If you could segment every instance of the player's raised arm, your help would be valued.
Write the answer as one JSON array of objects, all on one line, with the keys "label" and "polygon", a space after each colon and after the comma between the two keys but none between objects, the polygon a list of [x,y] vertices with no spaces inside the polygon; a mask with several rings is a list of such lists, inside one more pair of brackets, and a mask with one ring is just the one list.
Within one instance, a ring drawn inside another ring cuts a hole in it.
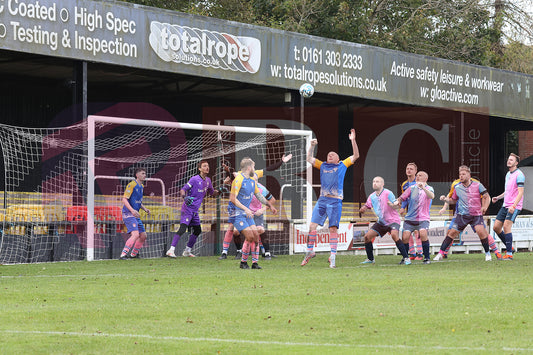
[{"label": "player's raised arm", "polygon": [[353,153],[351,157],[350,155],[350,158],[353,164],[358,159],[360,155],[357,143],[356,142],[356,136],[355,129],[352,128],[349,135],[349,138],[351,142],[352,146]]},{"label": "player's raised arm", "polygon": [[[279,168],[282,164],[287,162],[292,159],[292,154],[287,154],[289,155],[283,155],[281,159],[277,162],[273,164],[266,167],[265,170],[268,171],[273,171]],[[257,171],[256,172],[257,174]]]},{"label": "player's raised arm", "polygon": [[312,139],[310,143],[310,146],[307,153],[307,162],[308,162],[313,165],[314,165],[315,159],[313,155],[315,146],[319,143],[318,142],[317,139]]}]

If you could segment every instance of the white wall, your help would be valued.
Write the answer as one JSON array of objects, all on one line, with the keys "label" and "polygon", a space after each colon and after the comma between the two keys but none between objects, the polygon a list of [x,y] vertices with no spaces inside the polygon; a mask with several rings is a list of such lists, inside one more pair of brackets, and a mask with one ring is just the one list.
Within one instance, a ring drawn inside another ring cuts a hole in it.
[{"label": "white wall", "polygon": [[524,198],[524,202],[523,209],[533,210],[533,167],[520,167],[520,170],[524,173],[526,180],[525,185]]}]

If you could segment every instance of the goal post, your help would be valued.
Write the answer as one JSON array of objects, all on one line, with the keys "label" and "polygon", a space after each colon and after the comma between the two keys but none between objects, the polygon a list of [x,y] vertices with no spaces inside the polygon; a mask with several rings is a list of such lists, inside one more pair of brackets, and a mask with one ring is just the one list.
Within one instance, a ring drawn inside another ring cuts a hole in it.
[{"label": "goal post", "polygon": [[[285,180],[289,181],[294,180],[301,189],[302,196],[305,201],[306,219],[309,224],[312,208],[312,177],[311,168],[305,163],[306,153],[312,138],[312,132],[307,130],[262,128],[253,127],[214,125],[126,118],[90,115],[87,119],[87,192],[86,200],[87,206],[87,248],[86,259],[90,261],[94,260],[95,244],[95,181],[99,175],[98,167],[103,159],[117,164],[127,160],[125,156],[115,157],[100,156],[98,152],[101,139],[107,139],[112,136],[103,128],[107,125],[114,127],[138,127],[138,132],[134,134],[128,131],[111,145],[106,140],[105,145],[111,148],[115,147],[134,146],[134,142],[148,139],[157,141],[161,130],[174,132],[179,131],[192,131],[192,138],[184,136],[184,148],[170,142],[168,147],[152,154],[136,153],[131,148],[132,156],[128,163],[136,162],[140,166],[147,162],[151,164],[159,163],[166,159],[173,162],[173,166],[189,165],[186,176],[189,178],[198,173],[194,165],[202,159],[210,159],[235,155],[233,160],[237,161],[237,151],[241,154],[249,154],[248,150],[261,148],[261,155],[268,155],[268,151],[276,150],[275,158],[280,158],[283,153],[292,153],[297,156],[290,171],[285,173]],[[216,172],[212,179],[216,189],[222,180],[220,172]],[[256,169],[260,169],[266,166],[266,158],[257,158],[265,160],[256,162]],[[181,186],[174,186],[174,195],[178,196],[179,189],[186,179],[182,178],[180,182]],[[236,134],[247,135],[245,140],[241,142],[235,139]],[[234,138],[222,138],[223,142],[219,142],[221,135],[226,135]],[[195,139],[199,145],[191,148]],[[177,204],[177,198],[168,202]],[[303,150],[296,152],[289,151],[290,149]],[[292,143],[298,141],[302,143]]]}]

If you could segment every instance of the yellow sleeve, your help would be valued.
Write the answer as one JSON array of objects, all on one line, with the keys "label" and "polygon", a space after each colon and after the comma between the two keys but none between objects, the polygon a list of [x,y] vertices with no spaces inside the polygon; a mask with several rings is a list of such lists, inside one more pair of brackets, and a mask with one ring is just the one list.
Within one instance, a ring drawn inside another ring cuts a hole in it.
[{"label": "yellow sleeve", "polygon": [[133,181],[132,181],[127,185],[125,190],[124,195],[123,197],[128,199],[130,198],[133,191],[136,186],[137,185],[135,180]]},{"label": "yellow sleeve", "polygon": [[230,193],[235,195],[236,196],[237,196],[242,186],[243,179],[243,175],[241,174],[239,174],[234,180],[232,184],[231,191]]},{"label": "yellow sleeve", "polygon": [[320,169],[321,166],[323,162],[318,159],[315,158],[315,160],[313,166],[314,167],[318,169]]},{"label": "yellow sleeve", "polygon": [[264,169],[260,169],[262,170],[255,170],[255,174],[257,174],[258,178],[262,178],[264,175]]},{"label": "yellow sleeve", "polygon": [[346,158],[344,161],[343,159],[343,164],[347,167],[349,167],[353,165],[353,163],[351,157]]},{"label": "yellow sleeve", "polygon": [[456,181],[455,179],[451,185],[451,187],[449,192],[447,196],[449,198],[451,198],[453,194],[455,186],[456,185],[461,181],[458,179],[456,179]]},{"label": "yellow sleeve", "polygon": [[407,181],[406,179],[403,183],[402,181],[401,188],[401,193],[402,195],[405,191],[404,186],[406,185]]}]

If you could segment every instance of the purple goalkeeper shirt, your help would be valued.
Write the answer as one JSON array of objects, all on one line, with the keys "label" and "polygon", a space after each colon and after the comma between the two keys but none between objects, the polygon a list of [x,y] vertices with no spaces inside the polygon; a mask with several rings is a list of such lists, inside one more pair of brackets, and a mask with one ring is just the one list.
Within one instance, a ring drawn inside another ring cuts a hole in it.
[{"label": "purple goalkeeper shirt", "polygon": [[188,193],[186,195],[195,198],[192,204],[188,206],[184,203],[181,210],[186,209],[190,211],[197,211],[201,205],[204,197],[209,192],[210,195],[214,195],[214,189],[212,185],[211,179],[207,176],[204,180],[200,175],[195,175],[183,186],[182,190],[186,191]]}]

